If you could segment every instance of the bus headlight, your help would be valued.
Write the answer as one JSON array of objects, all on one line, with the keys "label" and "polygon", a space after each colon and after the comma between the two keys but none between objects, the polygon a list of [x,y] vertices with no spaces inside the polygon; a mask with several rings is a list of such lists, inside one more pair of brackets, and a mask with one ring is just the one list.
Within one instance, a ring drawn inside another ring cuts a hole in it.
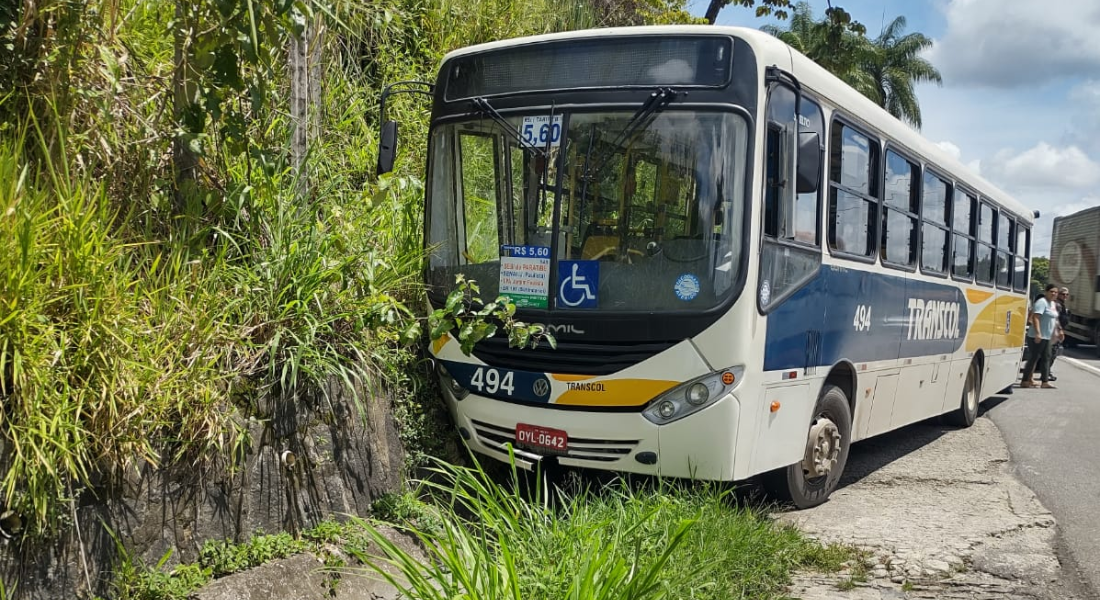
[{"label": "bus headlight", "polygon": [[661,425],[675,421],[696,412],[718,400],[736,388],[739,384],[745,369],[739,366],[715,372],[687,382],[672,389],[651,401],[642,414],[651,422]]},{"label": "bus headlight", "polygon": [[709,396],[710,391],[706,384],[700,382],[695,383],[689,388],[686,396],[688,403],[695,406],[699,406],[705,403]]}]

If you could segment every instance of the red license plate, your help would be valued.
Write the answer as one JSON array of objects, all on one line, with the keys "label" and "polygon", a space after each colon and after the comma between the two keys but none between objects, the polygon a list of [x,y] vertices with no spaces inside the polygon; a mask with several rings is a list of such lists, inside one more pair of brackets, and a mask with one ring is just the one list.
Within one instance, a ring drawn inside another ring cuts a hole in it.
[{"label": "red license plate", "polygon": [[568,448],[568,437],[566,432],[562,430],[520,423],[516,425],[515,436],[516,445],[528,448],[544,450],[560,453],[565,453]]}]

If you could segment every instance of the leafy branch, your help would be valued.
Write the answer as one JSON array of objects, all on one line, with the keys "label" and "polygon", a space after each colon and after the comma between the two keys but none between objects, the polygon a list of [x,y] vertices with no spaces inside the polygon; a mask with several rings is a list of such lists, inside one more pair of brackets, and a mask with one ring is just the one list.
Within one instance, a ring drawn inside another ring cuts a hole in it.
[{"label": "leafy branch", "polygon": [[456,288],[449,294],[443,307],[435,310],[428,316],[429,336],[434,341],[451,334],[459,341],[462,352],[468,356],[478,342],[493,336],[502,328],[506,332],[510,348],[535,348],[544,340],[554,349],[558,344],[543,324],[531,324],[515,319],[516,306],[507,296],[500,296],[494,301],[486,303],[481,300],[479,287],[476,281],[467,279],[460,273],[456,278]]}]

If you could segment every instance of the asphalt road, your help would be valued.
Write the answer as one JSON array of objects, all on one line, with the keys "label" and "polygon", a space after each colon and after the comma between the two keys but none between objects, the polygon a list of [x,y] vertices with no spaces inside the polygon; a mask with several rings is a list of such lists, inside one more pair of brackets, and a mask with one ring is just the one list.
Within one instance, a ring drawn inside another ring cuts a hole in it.
[{"label": "asphalt road", "polygon": [[1036,494],[1057,520],[1059,528],[1058,553],[1067,574],[1076,570],[1087,589],[1085,596],[1100,598],[1100,462],[1096,459],[1100,446],[1100,363],[1091,345],[1067,351],[1065,356],[1075,358],[1078,362],[1057,359],[1052,370],[1057,377],[1055,390],[1015,388],[1012,394],[991,398],[983,405],[987,414],[1000,429],[1008,447],[1018,475]]}]

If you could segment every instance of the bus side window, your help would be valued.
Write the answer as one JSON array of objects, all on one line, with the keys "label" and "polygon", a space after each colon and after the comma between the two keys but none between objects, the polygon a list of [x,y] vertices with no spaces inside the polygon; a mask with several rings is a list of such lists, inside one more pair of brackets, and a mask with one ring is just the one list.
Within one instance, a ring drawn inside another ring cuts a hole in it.
[{"label": "bus side window", "polygon": [[[763,244],[761,262],[759,305],[761,311],[766,312],[811,279],[818,271],[821,259],[819,242],[820,190],[796,195],[791,187],[796,185],[797,164],[791,159],[804,160],[801,156],[790,157],[803,132],[818,133],[818,140],[823,139],[823,118],[820,105],[804,96],[799,103],[801,118],[795,116],[796,92],[782,83],[772,87],[769,97],[768,118],[764,155],[766,179],[764,194]],[[785,203],[791,212],[784,215]]]},{"label": "bus side window", "polygon": [[[794,221],[794,239],[798,241],[819,246],[820,242],[821,200],[823,185],[819,185],[816,191],[798,194],[796,201],[796,207]],[[814,101],[803,95],[800,105],[800,123],[799,132],[801,136],[807,133],[816,133],[823,144],[825,137],[824,119],[821,107]],[[823,168],[823,151],[818,158],[816,166],[820,174]],[[801,154],[798,159],[800,163],[814,159]]]},{"label": "bus side window", "polygon": [[878,199],[878,183],[879,143],[843,122],[834,120],[831,129],[829,172],[829,244],[832,249],[839,252],[872,259],[877,247],[875,240],[879,206]]},{"label": "bus side window", "polygon": [[995,222],[996,214],[993,206],[981,200],[978,205],[978,221],[977,225],[978,241],[975,261],[976,279],[979,283],[992,286],[995,280],[995,261],[994,248]]},{"label": "bus side window", "polygon": [[1028,292],[1030,283],[1029,281],[1028,262],[1030,255],[1030,231],[1026,225],[1022,222],[1017,222],[1017,235],[1014,280],[1013,287],[1016,292]]},{"label": "bus side window", "polygon": [[958,279],[969,280],[973,278],[974,268],[976,221],[976,198],[955,187],[954,194],[954,202],[952,210],[953,234],[954,238],[953,247],[952,276]]}]

